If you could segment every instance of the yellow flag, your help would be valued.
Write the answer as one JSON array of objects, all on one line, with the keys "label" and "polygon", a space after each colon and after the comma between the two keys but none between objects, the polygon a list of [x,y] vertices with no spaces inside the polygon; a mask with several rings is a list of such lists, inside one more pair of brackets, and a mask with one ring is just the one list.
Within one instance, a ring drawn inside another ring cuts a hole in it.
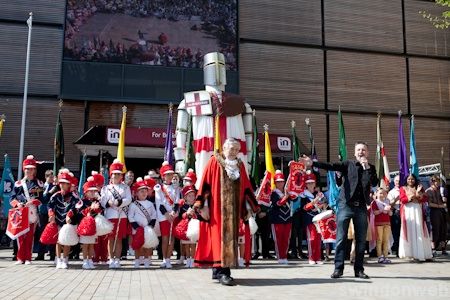
[{"label": "yellow flag", "polygon": [[265,133],[265,156],[266,172],[270,173],[271,177],[271,186],[272,190],[275,189],[275,185],[274,180],[275,170],[273,164],[271,149],[269,136],[268,129],[268,124],[264,125]]},{"label": "yellow flag", "polygon": [[5,120],[4,119],[0,119],[0,136],[1,138],[3,127],[3,125]]},{"label": "yellow flag", "polygon": [[121,125],[120,132],[118,148],[117,153],[117,158],[120,162],[124,164],[123,172],[125,173],[127,170],[126,171],[125,160],[125,139],[126,121],[126,117],[127,107],[123,106],[122,110],[123,112]]},{"label": "yellow flag", "polygon": [[215,127],[214,138],[215,136],[214,145],[214,149],[216,153],[220,153],[221,151],[221,140],[219,126],[219,115],[218,113],[215,117]]}]

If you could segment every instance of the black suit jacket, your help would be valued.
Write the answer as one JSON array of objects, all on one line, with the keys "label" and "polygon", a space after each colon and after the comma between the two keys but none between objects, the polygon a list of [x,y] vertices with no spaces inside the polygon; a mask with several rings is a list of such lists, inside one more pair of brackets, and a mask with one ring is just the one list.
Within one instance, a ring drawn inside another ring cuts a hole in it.
[{"label": "black suit jacket", "polygon": [[341,172],[343,177],[343,182],[340,194],[340,199],[345,200],[347,203],[351,200],[354,193],[359,182],[361,182],[363,192],[363,196],[366,203],[368,205],[371,203],[370,192],[372,186],[376,186],[378,184],[378,180],[375,169],[374,165],[370,164],[368,169],[362,171],[361,177],[360,177],[357,169],[361,167],[360,163],[354,160],[346,160],[342,162],[333,163],[329,163],[313,162],[313,166],[326,170],[337,171]]}]

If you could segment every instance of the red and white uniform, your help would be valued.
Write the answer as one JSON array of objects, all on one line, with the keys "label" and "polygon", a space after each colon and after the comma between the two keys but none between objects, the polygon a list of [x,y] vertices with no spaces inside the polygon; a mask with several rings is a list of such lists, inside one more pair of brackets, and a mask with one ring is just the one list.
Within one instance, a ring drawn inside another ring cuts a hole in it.
[{"label": "red and white uniform", "polygon": [[[115,237],[117,230],[118,223],[119,224],[118,237],[119,239],[126,237],[127,233],[127,216],[125,212],[132,200],[131,192],[129,186],[123,183],[118,184],[110,184],[102,188],[101,193],[101,197],[100,201],[101,205],[105,208],[104,213],[105,217],[111,221],[114,225],[114,228],[109,237],[111,239]],[[119,197],[113,197],[115,192]],[[112,206],[110,203],[111,201],[113,204]],[[119,223],[119,219],[121,219],[120,224]]]},{"label": "red and white uniform", "polygon": [[171,184],[169,185],[164,183],[163,185],[154,185],[156,212],[157,216],[156,218],[159,223],[161,234],[163,236],[170,236],[170,223],[167,219],[165,214],[170,213],[174,210],[174,206],[179,203],[180,197],[180,191],[178,187]]}]

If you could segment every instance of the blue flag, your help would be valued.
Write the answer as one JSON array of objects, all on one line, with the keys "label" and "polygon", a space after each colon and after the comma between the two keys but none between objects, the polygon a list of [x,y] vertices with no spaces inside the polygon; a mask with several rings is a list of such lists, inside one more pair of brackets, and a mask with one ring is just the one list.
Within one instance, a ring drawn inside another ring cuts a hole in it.
[{"label": "blue flag", "polygon": [[82,166],[79,179],[79,184],[78,191],[80,199],[84,198],[83,197],[83,186],[86,181],[86,163],[87,157],[86,153],[84,153],[82,161]]},{"label": "blue flag", "polygon": [[338,202],[340,191],[340,187],[338,187],[336,181],[335,176],[335,172],[333,171],[328,171],[327,173],[328,197],[328,204],[336,214],[338,210]]},{"label": "blue flag", "polygon": [[107,165],[106,165],[103,167],[102,174],[104,178],[104,185],[108,185],[109,183],[109,170]]},{"label": "blue flag", "polygon": [[414,130],[415,132],[414,123],[414,115],[412,115],[410,121],[410,173],[415,175],[417,179],[418,177],[419,179],[419,166],[416,155],[415,142],[415,135]]},{"label": "blue flag", "polygon": [[0,194],[3,217],[7,217],[8,216],[8,212],[11,207],[10,204],[10,197],[14,187],[14,178],[11,169],[10,162],[9,158],[7,154],[5,154],[4,168],[3,169],[2,178],[0,184]]}]

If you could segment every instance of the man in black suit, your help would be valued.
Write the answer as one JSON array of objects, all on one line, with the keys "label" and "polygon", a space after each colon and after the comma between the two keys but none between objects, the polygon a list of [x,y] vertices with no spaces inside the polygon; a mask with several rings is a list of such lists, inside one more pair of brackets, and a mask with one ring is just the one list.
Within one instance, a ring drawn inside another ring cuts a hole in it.
[{"label": "man in black suit", "polygon": [[338,278],[342,277],[344,268],[345,250],[350,219],[353,219],[356,247],[356,255],[354,265],[355,277],[369,280],[369,276],[365,274],[363,265],[367,230],[368,226],[366,205],[369,205],[371,201],[370,194],[371,187],[378,184],[375,167],[368,163],[368,145],[364,142],[357,142],[355,145],[355,156],[356,160],[347,160],[336,163],[328,163],[312,162],[311,158],[303,156],[303,159],[307,167],[313,166],[327,170],[338,171],[342,173],[343,181],[338,202],[337,221],[337,237],[335,255],[335,269],[330,278]]}]

